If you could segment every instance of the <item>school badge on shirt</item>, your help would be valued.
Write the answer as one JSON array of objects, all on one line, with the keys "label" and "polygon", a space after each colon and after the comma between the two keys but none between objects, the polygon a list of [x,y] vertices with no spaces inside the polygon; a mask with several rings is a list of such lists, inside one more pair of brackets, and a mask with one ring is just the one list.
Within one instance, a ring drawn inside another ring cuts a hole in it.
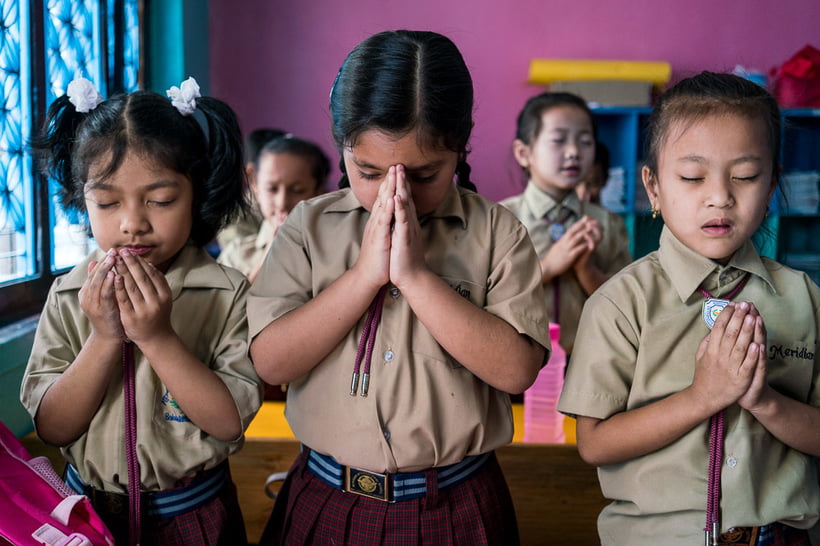
[{"label": "school badge on shirt", "polygon": [[184,413],[168,389],[166,388],[161,400],[164,412],[164,417],[166,421],[181,422],[190,422],[190,420]]},{"label": "school badge on shirt", "polygon": [[718,316],[730,302],[728,300],[724,300],[712,298],[709,298],[704,301],[702,311],[702,319],[710,329],[712,329]]}]

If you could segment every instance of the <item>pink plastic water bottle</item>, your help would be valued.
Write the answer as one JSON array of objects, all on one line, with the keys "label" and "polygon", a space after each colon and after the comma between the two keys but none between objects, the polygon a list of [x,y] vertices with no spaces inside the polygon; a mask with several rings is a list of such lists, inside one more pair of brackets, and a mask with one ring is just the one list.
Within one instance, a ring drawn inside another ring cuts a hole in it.
[{"label": "pink plastic water bottle", "polygon": [[564,443],[565,435],[563,426],[565,417],[556,410],[558,401],[563,385],[566,362],[566,353],[559,344],[560,332],[560,326],[555,323],[549,323],[552,351],[548,363],[540,371],[534,384],[524,392],[524,433],[523,438],[525,442]]}]

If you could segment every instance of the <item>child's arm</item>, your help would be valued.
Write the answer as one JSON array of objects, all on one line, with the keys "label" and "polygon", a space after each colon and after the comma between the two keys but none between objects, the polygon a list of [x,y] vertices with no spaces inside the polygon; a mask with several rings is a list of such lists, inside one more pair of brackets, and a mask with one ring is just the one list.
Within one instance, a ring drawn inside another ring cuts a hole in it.
[{"label": "child's arm", "polygon": [[114,295],[113,251],[109,251],[102,263],[90,262],[88,272],[88,277],[79,294],[81,308],[91,323],[91,333],[72,363],[46,392],[39,406],[35,419],[39,436],[47,443],[60,446],[66,445],[77,439],[86,431],[106,392],[114,371],[118,369],[121,359],[121,347],[123,332]]},{"label": "child's arm", "polygon": [[284,384],[304,376],[337,346],[362,317],[380,288],[389,281],[388,266],[393,209],[392,201],[380,198],[387,190],[387,184],[382,184],[365,228],[360,254],[355,265],[310,300],[268,324],[251,342],[250,353],[259,376],[269,384]]},{"label": "child's arm", "polygon": [[233,441],[240,437],[243,431],[238,410],[228,388],[210,368],[196,358],[172,328],[170,321],[172,302],[171,291],[163,274],[140,257],[123,249],[114,285],[125,335],[139,347],[164,385],[172,394],[188,418],[203,431],[223,441]]},{"label": "child's arm", "polygon": [[729,305],[720,313],[711,333],[703,339],[695,356],[695,371],[692,385],[661,400],[642,407],[615,414],[605,419],[577,417],[577,437],[579,453],[586,462],[596,466],[616,464],[653,452],[672,443],[722,409],[738,401],[749,388],[761,358],[765,358],[765,346],[755,342],[763,327],[762,319],[752,304],[744,302]]},{"label": "child's arm", "polygon": [[395,225],[390,256],[390,279],[400,290],[415,314],[438,342],[451,356],[485,382],[500,390],[511,393],[521,393],[532,384],[545,359],[545,349],[528,337],[520,334],[509,324],[458,295],[450,286],[427,267],[421,240],[421,231],[409,187],[404,175],[403,167],[399,166],[387,176],[394,179]]}]

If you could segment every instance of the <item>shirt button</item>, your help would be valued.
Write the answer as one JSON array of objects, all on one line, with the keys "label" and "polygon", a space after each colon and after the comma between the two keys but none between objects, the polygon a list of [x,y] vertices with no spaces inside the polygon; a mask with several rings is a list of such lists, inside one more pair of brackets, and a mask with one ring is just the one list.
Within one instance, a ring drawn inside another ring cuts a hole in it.
[{"label": "shirt button", "polygon": [[394,358],[394,353],[390,350],[388,350],[384,352],[383,357],[386,363],[387,362],[391,362]]},{"label": "shirt button", "polygon": [[737,460],[735,457],[731,456],[729,457],[728,457],[726,461],[727,465],[731,468],[733,468],[737,466]]},{"label": "shirt button", "polygon": [[390,433],[388,430],[384,430],[383,433],[383,435],[386,440],[390,440]]},{"label": "shirt button", "polygon": [[397,299],[400,295],[400,290],[396,287],[392,287],[390,290],[390,294],[393,299]]}]

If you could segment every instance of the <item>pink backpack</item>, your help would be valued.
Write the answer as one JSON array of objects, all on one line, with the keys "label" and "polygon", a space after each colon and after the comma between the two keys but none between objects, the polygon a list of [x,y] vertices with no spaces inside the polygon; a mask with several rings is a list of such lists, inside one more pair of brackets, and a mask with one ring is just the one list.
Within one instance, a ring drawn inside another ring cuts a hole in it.
[{"label": "pink backpack", "polygon": [[9,429],[0,420],[0,544],[64,546],[114,546],[113,536],[93,509],[87,496],[75,494],[56,474],[49,460],[45,457],[32,458],[23,445]]}]

